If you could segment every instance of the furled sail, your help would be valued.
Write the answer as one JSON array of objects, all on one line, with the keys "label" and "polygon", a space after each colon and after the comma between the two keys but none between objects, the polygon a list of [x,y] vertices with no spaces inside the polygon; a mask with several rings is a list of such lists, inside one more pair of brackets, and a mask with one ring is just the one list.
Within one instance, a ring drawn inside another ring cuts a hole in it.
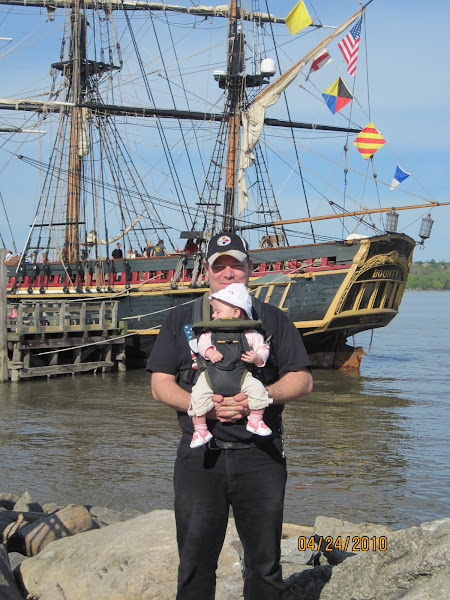
[{"label": "furled sail", "polygon": [[80,157],[85,156],[89,153],[90,149],[90,137],[88,129],[89,109],[84,107],[81,109],[80,118],[79,129],[80,135],[79,148],[78,153]]},{"label": "furled sail", "polygon": [[[83,0],[84,9],[102,9],[108,16],[113,10],[122,11],[127,10],[135,12],[141,10],[147,13],[150,11],[158,11],[182,13],[207,17],[219,17],[228,18],[229,14],[229,4],[213,6],[183,6],[161,2],[152,2],[140,0]],[[3,0],[2,4],[16,5],[20,6],[23,5],[46,8],[49,16],[49,20],[54,20],[53,14],[57,8],[67,8],[72,3],[66,0],[27,0]],[[252,21],[262,22],[281,23],[285,23],[285,18],[280,18],[273,15],[257,11],[250,11],[245,9],[241,9],[241,18]]]},{"label": "furled sail", "polygon": [[238,211],[240,215],[248,202],[248,193],[245,175],[245,170],[254,164],[256,160],[253,151],[262,131],[266,109],[277,102],[281,94],[295,79],[310,60],[314,60],[327,46],[331,40],[339,35],[360,16],[365,7],[359,10],[299,61],[270,85],[253,100],[242,114],[242,128],[241,149],[239,161],[238,186]]},{"label": "furled sail", "polygon": [[115,236],[107,240],[97,237],[97,233],[93,230],[87,233],[86,239],[88,247],[92,247],[96,244],[103,245],[111,244],[115,242],[131,231],[136,224],[138,223],[142,216],[143,215],[139,215],[133,222],[122,231]]}]

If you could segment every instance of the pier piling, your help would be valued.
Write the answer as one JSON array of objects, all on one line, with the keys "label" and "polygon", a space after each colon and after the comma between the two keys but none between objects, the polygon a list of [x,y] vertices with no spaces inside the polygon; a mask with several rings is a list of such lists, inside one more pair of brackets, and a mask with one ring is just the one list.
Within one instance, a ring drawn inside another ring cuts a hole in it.
[{"label": "pier piling", "polygon": [[8,379],[8,362],[7,339],[7,326],[6,322],[7,308],[7,279],[6,266],[4,262],[6,250],[2,248],[0,250],[0,382],[6,382]]}]

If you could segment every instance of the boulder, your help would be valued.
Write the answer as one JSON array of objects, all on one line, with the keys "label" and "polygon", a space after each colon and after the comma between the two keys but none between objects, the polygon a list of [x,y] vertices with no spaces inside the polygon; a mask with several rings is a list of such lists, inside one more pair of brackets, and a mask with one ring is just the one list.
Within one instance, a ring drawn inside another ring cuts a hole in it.
[{"label": "boulder", "polygon": [[17,551],[28,556],[35,556],[40,552],[50,543],[56,540],[90,530],[94,525],[90,513],[84,506],[74,505],[69,505],[55,513],[48,515],[21,528],[12,536],[8,540],[8,551]]},{"label": "boulder", "polygon": [[311,537],[314,533],[314,528],[312,527],[288,523],[283,523],[282,528],[282,539],[286,539],[295,536],[299,537],[300,536]]},{"label": "boulder", "polygon": [[[44,600],[69,600],[73,599],[94,600],[173,600],[176,594],[178,555],[176,541],[174,511],[158,510],[127,521],[114,524],[53,542],[35,557],[25,560],[15,572],[17,578],[22,581],[24,594]],[[243,584],[241,572],[238,537],[233,523],[230,519],[224,546],[219,559],[217,589],[216,596],[222,600],[236,600],[241,597]]]},{"label": "boulder", "polygon": [[335,566],[341,563],[348,558],[355,555],[361,551],[361,538],[365,538],[362,543],[366,545],[365,552],[374,552],[379,551],[380,537],[383,537],[383,543],[387,543],[387,539],[393,533],[391,529],[383,525],[363,522],[358,524],[338,519],[319,516],[315,519],[314,532],[314,536],[316,548],[321,552],[320,561],[321,564],[325,563]]},{"label": "boulder", "polygon": [[330,581],[324,587],[319,600],[334,600],[338,598],[352,598],[352,600],[390,600],[394,599],[411,600],[448,600],[450,587],[450,519],[443,519],[389,534],[387,551],[366,552],[358,552],[356,556],[333,568]]},{"label": "boulder", "polygon": [[[310,567],[298,573],[294,573],[285,581],[286,587],[282,597],[285,600],[318,600],[322,600],[321,593],[327,583],[330,579],[332,571],[332,567],[328,565],[315,566],[314,568]],[[334,600],[346,600],[351,597],[344,594]]]},{"label": "boulder", "polygon": [[133,519],[144,514],[143,512],[129,507],[126,507],[126,508],[120,511],[120,521],[124,521],[128,520]]},{"label": "boulder", "polygon": [[2,518],[1,511],[0,514],[0,544],[3,540],[4,543],[3,537],[3,533],[11,524],[11,520],[6,518]]},{"label": "boulder", "polygon": [[[347,521],[322,516],[318,516],[315,521],[313,533],[324,538],[328,536],[336,540],[337,537],[360,537],[364,536],[373,537],[388,536],[393,533],[390,528],[380,524],[368,523],[365,522],[357,524]],[[347,550],[352,551],[349,548]]]},{"label": "boulder", "polygon": [[11,570],[8,554],[4,546],[0,544],[0,598],[3,600],[22,600],[22,597],[17,586]]},{"label": "boulder", "polygon": [[134,509],[127,508],[121,511],[119,511],[103,507],[93,506],[87,506],[88,509],[94,521],[98,527],[104,527],[116,523],[132,519],[144,514]]},{"label": "boulder", "polygon": [[95,524],[99,528],[111,525],[116,523],[121,522],[120,513],[119,511],[114,510],[102,507],[92,506],[87,506]]},{"label": "boulder", "polygon": [[43,511],[47,514],[53,513],[64,508],[64,505],[62,505],[52,502],[47,502],[42,505],[42,507]]},{"label": "boulder", "polygon": [[283,573],[283,577],[286,578],[295,573],[310,569],[309,564],[310,566],[313,553],[309,547],[300,552],[298,545],[298,536],[294,536],[287,539],[281,539],[281,557],[280,561],[282,565]]},{"label": "boulder", "polygon": [[14,571],[23,561],[27,559],[27,557],[22,554],[15,552],[9,552],[8,554],[11,570],[11,571],[15,572]]},{"label": "boulder", "polygon": [[44,512],[42,507],[39,503],[34,501],[28,491],[25,491],[15,504],[12,510],[19,512]]},{"label": "boulder", "polygon": [[15,495],[16,494],[4,493],[0,493],[0,507],[2,507],[8,510],[12,510],[14,506],[19,499],[19,496]]}]

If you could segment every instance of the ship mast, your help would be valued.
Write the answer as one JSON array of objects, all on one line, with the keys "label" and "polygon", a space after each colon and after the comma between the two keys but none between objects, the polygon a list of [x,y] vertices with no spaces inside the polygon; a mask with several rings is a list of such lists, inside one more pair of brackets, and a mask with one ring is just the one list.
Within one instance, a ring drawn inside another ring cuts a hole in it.
[{"label": "ship mast", "polygon": [[68,70],[71,82],[72,101],[74,105],[71,109],[71,127],[69,153],[68,182],[65,241],[63,254],[66,261],[75,261],[79,259],[79,225],[80,203],[81,172],[82,158],[79,151],[80,145],[80,128],[81,110],[80,106],[81,96],[81,63],[85,64],[86,54],[84,20],[79,10],[79,0],[73,0],[71,19],[71,65]]},{"label": "ship mast", "polygon": [[98,80],[103,74],[113,70],[120,70],[121,65],[115,65],[111,57],[109,63],[88,59],[87,34],[87,16],[80,8],[80,0],[72,0],[72,9],[70,17],[70,47],[68,59],[50,65],[55,69],[60,70],[66,78],[71,100],[67,104],[70,117],[70,139],[68,153],[68,171],[65,228],[63,252],[63,259],[68,262],[80,260],[80,219],[83,165],[83,157],[89,153],[88,115],[91,105],[88,100],[92,98],[92,91],[97,89]]},{"label": "ship mast", "polygon": [[239,139],[240,129],[240,112],[242,96],[244,87],[242,74],[244,70],[244,35],[238,24],[238,0],[230,0],[229,11],[228,40],[226,84],[226,113],[228,117],[228,142],[226,160],[225,191],[224,196],[224,213],[222,227],[223,231],[233,231],[235,226],[234,220]]}]

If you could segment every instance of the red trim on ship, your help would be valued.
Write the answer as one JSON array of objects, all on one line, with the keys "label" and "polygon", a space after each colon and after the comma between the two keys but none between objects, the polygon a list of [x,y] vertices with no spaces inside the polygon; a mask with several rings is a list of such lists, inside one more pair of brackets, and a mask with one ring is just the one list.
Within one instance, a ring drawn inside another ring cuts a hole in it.
[{"label": "red trim on ship", "polygon": [[[98,281],[93,274],[87,274],[86,279],[77,273],[71,278],[65,275],[40,275],[36,276],[26,275],[20,288],[25,289],[30,287],[37,291],[42,287],[47,289],[67,287],[71,288],[80,286],[84,288],[88,287],[94,289],[98,286],[112,286],[116,287],[128,285],[135,286],[143,283],[149,280],[155,283],[166,283],[171,281],[174,271],[132,271],[127,281],[127,275],[125,271],[117,273],[112,273],[104,279],[100,276]],[[347,270],[352,264],[336,265],[333,260],[328,257],[317,259],[281,261],[273,263],[259,263],[252,276],[261,276],[275,272],[281,272],[288,274],[293,271],[301,273],[308,272],[319,272],[325,270]],[[17,277],[9,277],[8,282],[8,287],[13,286]],[[191,281],[191,277],[188,271],[184,279],[187,282]]]}]

